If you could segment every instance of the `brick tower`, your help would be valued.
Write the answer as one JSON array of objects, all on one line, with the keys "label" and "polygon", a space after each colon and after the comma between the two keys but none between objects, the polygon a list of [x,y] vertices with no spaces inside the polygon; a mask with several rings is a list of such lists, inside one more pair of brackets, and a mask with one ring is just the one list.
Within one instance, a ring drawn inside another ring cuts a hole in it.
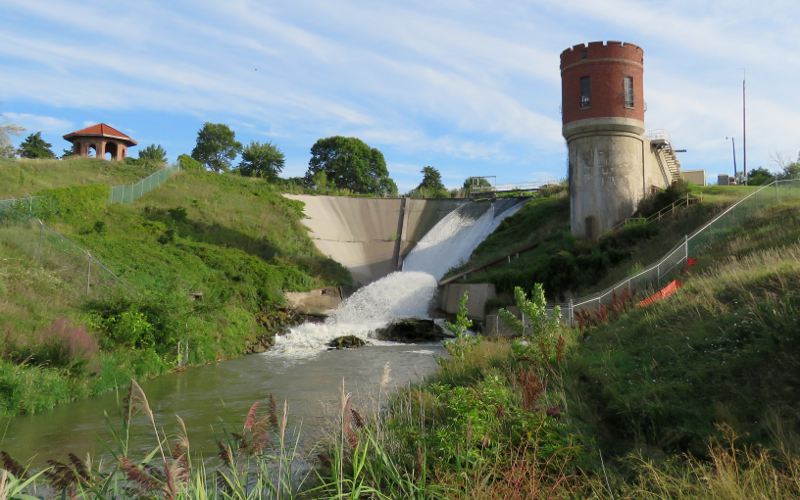
[{"label": "brick tower", "polygon": [[644,137],[643,50],[634,44],[610,41],[576,45],[563,51],[561,57],[563,135],[568,145],[571,218],[571,231],[577,237],[595,239],[619,222],[633,214],[638,203],[654,187],[664,187],[671,182],[671,177],[662,165],[649,140]]}]

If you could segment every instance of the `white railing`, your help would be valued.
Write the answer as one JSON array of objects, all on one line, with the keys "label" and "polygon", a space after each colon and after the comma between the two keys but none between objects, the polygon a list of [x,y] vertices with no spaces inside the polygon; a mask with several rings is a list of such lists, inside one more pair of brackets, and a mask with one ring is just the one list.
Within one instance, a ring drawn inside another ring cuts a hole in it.
[{"label": "white railing", "polygon": [[611,286],[602,291],[592,295],[573,300],[566,304],[559,304],[562,308],[564,320],[571,325],[575,325],[576,313],[587,310],[595,310],[611,305],[614,300],[623,296],[632,297],[638,292],[656,291],[665,283],[675,278],[685,266],[690,256],[706,245],[714,241],[728,230],[739,227],[743,221],[755,211],[774,205],[783,200],[792,199],[800,200],[800,179],[774,181],[751,193],[729,207],[673,247],[666,255],[646,269]]}]

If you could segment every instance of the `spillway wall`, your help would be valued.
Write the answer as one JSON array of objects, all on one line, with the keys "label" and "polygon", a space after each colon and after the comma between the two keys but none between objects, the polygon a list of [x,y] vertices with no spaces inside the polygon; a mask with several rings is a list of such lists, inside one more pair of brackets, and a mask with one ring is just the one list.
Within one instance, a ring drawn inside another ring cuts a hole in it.
[{"label": "spillway wall", "polygon": [[397,270],[403,258],[432,227],[447,214],[468,201],[460,199],[358,198],[337,196],[291,195],[285,197],[303,202],[306,218],[303,223],[309,228],[311,237],[319,250],[349,269],[355,282],[364,285]]}]

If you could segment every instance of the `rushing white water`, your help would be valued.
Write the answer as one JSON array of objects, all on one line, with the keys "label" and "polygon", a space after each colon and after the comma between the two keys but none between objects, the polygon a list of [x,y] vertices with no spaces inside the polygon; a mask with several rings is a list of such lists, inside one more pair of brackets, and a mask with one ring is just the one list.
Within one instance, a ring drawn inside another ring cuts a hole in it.
[{"label": "rushing white water", "polygon": [[322,323],[305,323],[293,328],[285,335],[277,337],[275,347],[268,352],[275,355],[302,357],[313,355],[326,349],[326,345],[332,340],[343,335],[353,335],[373,343],[378,342],[370,336],[377,330],[397,319],[413,317],[427,318],[430,304],[435,294],[438,280],[451,268],[465,262],[481,241],[494,231],[503,219],[511,215],[521,208],[521,203],[496,211],[495,203],[490,205],[472,203],[461,207],[448,214],[427,233],[405,259],[402,271],[392,273],[360,289],[347,299]]}]

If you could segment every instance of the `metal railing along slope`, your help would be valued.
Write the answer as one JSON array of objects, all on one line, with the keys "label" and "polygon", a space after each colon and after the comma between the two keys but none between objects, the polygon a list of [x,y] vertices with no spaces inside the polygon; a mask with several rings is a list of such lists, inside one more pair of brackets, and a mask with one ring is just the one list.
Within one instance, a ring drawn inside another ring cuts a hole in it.
[{"label": "metal railing along slope", "polygon": [[571,325],[575,324],[576,314],[581,311],[595,309],[611,305],[614,299],[625,294],[631,296],[638,292],[654,291],[677,276],[686,264],[690,256],[697,256],[700,250],[734,230],[758,211],[788,200],[800,201],[800,179],[774,181],[749,194],[723,211],[691,234],[687,235],[659,260],[644,270],[613,285],[598,293],[571,301],[566,304],[560,304],[566,322]]}]

